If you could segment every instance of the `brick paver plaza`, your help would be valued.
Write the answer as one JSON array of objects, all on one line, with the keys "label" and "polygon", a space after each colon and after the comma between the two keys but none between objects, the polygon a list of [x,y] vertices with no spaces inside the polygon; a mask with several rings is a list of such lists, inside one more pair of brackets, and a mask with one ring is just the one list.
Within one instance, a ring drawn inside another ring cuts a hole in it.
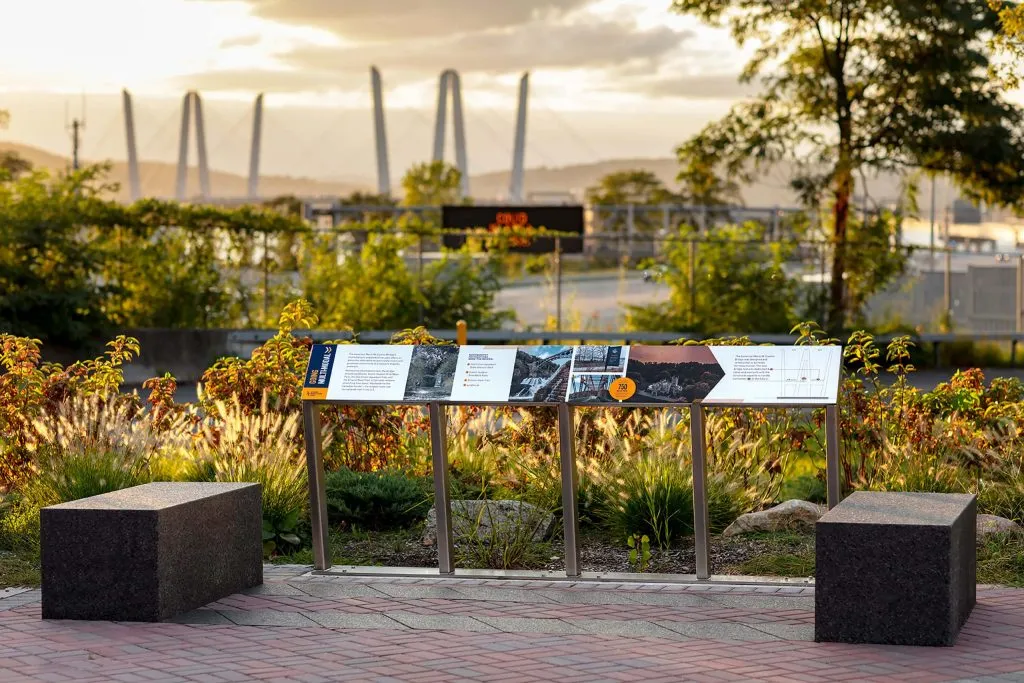
[{"label": "brick paver plaza", "polygon": [[184,615],[172,623],[147,624],[40,620],[39,591],[4,591],[0,598],[0,681],[306,681],[550,681],[568,683],[579,681],[881,681],[1024,680],[1024,589],[980,588],[977,606],[953,649],[813,643],[813,590],[812,586],[619,584],[460,579],[315,576],[305,567],[268,567],[264,586]]}]

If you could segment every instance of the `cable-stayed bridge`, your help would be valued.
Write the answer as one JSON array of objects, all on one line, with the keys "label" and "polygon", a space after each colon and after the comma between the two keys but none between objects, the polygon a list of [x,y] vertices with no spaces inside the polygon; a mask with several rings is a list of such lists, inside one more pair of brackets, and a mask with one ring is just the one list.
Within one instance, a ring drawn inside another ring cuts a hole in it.
[{"label": "cable-stayed bridge", "polygon": [[[190,198],[256,200],[260,198],[260,168],[264,118],[264,94],[259,94],[253,103],[247,190],[245,197],[225,197],[216,194],[211,186],[210,163],[202,96],[197,91],[190,91],[182,98],[175,186],[175,198],[183,201]],[[432,161],[444,160],[450,113],[454,136],[455,165],[462,173],[461,196],[470,197],[470,171],[466,137],[466,127],[460,75],[455,69],[448,69],[441,73],[438,83],[438,94],[432,153]],[[382,195],[391,195],[390,154],[387,129],[382,75],[376,67],[370,67],[374,142],[377,176],[377,192]],[[529,86],[529,73],[524,73],[519,82],[510,181],[507,198],[511,202],[523,202]],[[124,129],[126,138],[129,192],[133,201],[143,197],[136,120],[132,95],[128,90],[122,90],[122,101]],[[189,192],[188,186],[190,150],[194,134],[197,157],[199,193]]]}]

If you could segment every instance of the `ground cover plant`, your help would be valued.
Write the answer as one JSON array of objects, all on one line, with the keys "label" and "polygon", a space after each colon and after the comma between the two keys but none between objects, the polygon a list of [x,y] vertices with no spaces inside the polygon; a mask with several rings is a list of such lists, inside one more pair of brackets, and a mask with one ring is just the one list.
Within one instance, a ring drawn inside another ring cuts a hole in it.
[{"label": "ground cover plant", "polygon": [[[37,580],[40,507],[151,481],[259,481],[263,486],[265,553],[272,560],[310,562],[310,537],[299,391],[312,340],[294,334],[318,323],[312,305],[301,300],[284,307],[277,335],[244,359],[222,359],[205,372],[197,404],[177,404],[173,376],[147,381],[148,396],[122,393],[123,369],[140,352],[135,339],[116,337],[102,357],[65,366],[41,362],[39,341],[0,334],[0,583],[31,583]],[[979,495],[979,511],[1024,523],[1024,439],[1017,425],[1024,409],[1024,386],[1018,380],[985,379],[979,370],[962,371],[930,391],[919,391],[908,382],[914,345],[904,336],[881,348],[870,335],[858,331],[844,341],[845,371],[840,389],[843,490],[971,491]],[[683,410],[580,408],[576,428],[584,569],[693,572],[689,422]],[[323,410],[332,558],[341,563],[431,566],[437,550],[423,538],[433,495],[427,416],[420,407],[334,407]],[[813,540],[790,533],[763,537],[718,537],[737,516],[792,498],[822,500],[824,459],[822,410],[709,409],[707,426],[713,570],[721,572],[794,575],[813,574]],[[555,410],[507,405],[500,408],[449,408],[450,496],[455,500],[519,501],[531,515],[555,517],[554,532],[540,540],[525,526],[500,535],[484,530],[458,542],[456,556],[463,568],[562,568],[560,479]],[[991,536],[979,545],[979,578],[1000,583],[1024,583],[1020,538]],[[835,344],[816,325],[806,323],[794,329],[794,344]],[[442,344],[420,327],[396,334],[392,344]],[[743,338],[709,343],[747,344]]]}]

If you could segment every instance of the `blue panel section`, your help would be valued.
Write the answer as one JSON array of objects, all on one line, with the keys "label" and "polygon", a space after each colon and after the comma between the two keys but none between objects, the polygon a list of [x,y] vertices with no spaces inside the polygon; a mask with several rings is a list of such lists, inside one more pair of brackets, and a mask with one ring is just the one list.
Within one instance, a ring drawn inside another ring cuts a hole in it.
[{"label": "blue panel section", "polygon": [[310,359],[305,377],[304,388],[327,388],[337,349],[336,345],[313,344]]}]

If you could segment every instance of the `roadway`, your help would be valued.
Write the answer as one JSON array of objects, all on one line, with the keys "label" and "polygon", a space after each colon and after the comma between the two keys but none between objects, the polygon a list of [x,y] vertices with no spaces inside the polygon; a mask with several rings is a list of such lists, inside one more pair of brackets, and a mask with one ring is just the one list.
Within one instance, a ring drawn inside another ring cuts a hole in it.
[{"label": "roadway", "polygon": [[[592,275],[567,275],[562,278],[562,329],[615,332],[623,327],[625,305],[643,305],[668,300],[669,288],[663,284],[643,281],[641,273],[633,271],[621,276],[617,273],[604,273]],[[556,289],[553,280],[533,277],[507,283],[497,296],[497,307],[514,310],[518,318],[517,326],[528,328],[543,328],[548,317],[556,315],[557,305]]]}]

